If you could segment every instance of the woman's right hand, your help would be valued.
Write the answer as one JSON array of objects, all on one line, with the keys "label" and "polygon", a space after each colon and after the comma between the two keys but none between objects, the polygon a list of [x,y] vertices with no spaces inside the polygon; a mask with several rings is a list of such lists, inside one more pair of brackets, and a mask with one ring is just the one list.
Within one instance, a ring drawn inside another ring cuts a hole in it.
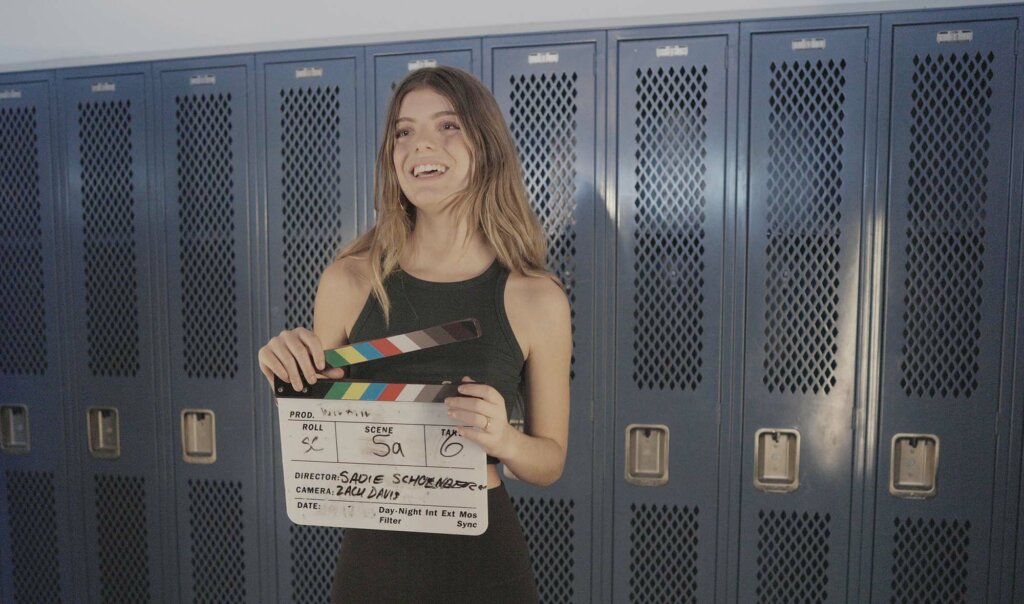
[{"label": "woman's right hand", "polygon": [[293,330],[286,330],[271,339],[258,353],[260,369],[273,389],[275,376],[291,383],[296,392],[303,388],[301,379],[303,375],[309,384],[314,384],[318,378],[341,379],[344,375],[344,368],[325,368],[325,357],[320,339],[310,330],[301,327]]}]

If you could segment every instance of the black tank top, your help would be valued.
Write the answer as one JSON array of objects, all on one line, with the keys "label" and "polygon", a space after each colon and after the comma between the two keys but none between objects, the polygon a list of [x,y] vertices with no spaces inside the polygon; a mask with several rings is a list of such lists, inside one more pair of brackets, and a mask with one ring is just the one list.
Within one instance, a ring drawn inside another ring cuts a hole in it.
[{"label": "black tank top", "polygon": [[[459,319],[476,318],[481,324],[482,336],[474,340],[458,342],[350,366],[347,377],[358,380],[377,380],[402,383],[439,383],[446,380],[458,385],[464,375],[493,387],[504,397],[509,418],[517,410],[521,413],[520,387],[523,378],[524,360],[521,349],[513,334],[505,309],[504,292],[509,272],[496,258],[485,272],[468,280],[453,282],[434,282],[418,279],[400,269],[387,276],[384,285],[391,303],[390,325],[385,327],[383,312],[375,296],[371,293],[352,329],[348,341],[356,342],[395,335],[430,327]],[[488,463],[497,463],[495,459],[488,457]]]}]

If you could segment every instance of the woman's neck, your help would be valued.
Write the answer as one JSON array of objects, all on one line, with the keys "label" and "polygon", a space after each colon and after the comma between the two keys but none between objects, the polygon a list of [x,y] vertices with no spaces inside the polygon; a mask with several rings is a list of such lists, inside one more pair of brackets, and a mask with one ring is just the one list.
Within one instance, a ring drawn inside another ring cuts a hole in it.
[{"label": "woman's neck", "polygon": [[416,225],[405,245],[402,255],[401,264],[404,270],[418,276],[442,280],[455,280],[483,272],[492,263],[495,253],[478,228],[467,235],[468,228],[464,225],[458,225],[449,217],[422,215],[417,217]]}]

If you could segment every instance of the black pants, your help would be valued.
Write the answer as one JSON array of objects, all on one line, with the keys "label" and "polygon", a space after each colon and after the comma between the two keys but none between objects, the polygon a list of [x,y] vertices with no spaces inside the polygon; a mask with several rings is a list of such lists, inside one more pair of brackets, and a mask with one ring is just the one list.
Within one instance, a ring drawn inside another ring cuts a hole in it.
[{"label": "black pants", "polygon": [[356,529],[347,529],[335,573],[332,588],[332,603],[381,602],[499,602],[520,603],[537,602],[539,598],[525,538],[506,490],[503,485],[488,491],[488,528],[481,536],[470,536]]}]

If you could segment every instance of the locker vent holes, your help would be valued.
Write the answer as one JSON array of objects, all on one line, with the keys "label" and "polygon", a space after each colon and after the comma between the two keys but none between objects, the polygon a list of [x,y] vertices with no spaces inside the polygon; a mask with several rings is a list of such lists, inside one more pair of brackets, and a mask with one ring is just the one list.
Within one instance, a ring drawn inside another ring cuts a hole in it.
[{"label": "locker vent holes", "polygon": [[705,214],[708,68],[696,67],[637,70],[637,143],[636,189],[634,285],[633,378],[639,389],[666,390],[696,390],[702,379],[702,345],[704,310]]},{"label": "locker vent holes", "polygon": [[229,379],[234,377],[238,369],[238,348],[237,273],[235,263],[234,169],[231,100],[231,94],[176,96],[177,118],[177,169],[180,222],[180,246],[184,367],[187,376],[193,378]]},{"label": "locker vent holes", "polygon": [[95,475],[96,514],[101,590],[101,601],[106,602],[146,602],[152,599],[150,580],[145,479],[141,477],[130,477]]},{"label": "locker vent holes", "polygon": [[339,528],[297,525],[289,523],[291,555],[291,597],[294,604],[318,604],[330,601],[333,575],[343,539],[343,530]]},{"label": "locker vent holes", "polygon": [[541,602],[574,602],[574,552],[575,530],[574,501],[512,497],[512,502],[523,527],[529,548]]},{"label": "locker vent holes", "polygon": [[845,110],[845,61],[824,60],[771,64],[766,214],[767,229],[764,370],[762,380],[769,392],[828,394],[836,385],[840,291],[840,240],[842,168]]},{"label": "locker vent holes", "polygon": [[282,178],[284,297],[285,328],[312,327],[312,307],[320,275],[341,245],[343,208],[356,200],[340,198],[343,191],[341,160],[345,138],[342,133],[340,87],[325,87],[284,89],[280,91],[282,119]]},{"label": "locker vent holes", "polygon": [[131,102],[127,101],[78,104],[78,123],[80,138],[81,183],[88,364],[92,376],[134,377],[139,369],[138,278],[135,245],[135,191],[133,187]]},{"label": "locker vent holes", "polygon": [[572,331],[575,335],[576,201],[577,123],[576,119],[577,73],[560,73],[511,76],[510,131],[518,149],[528,194],[547,236],[549,269],[563,281],[571,307]]},{"label": "locker vent holes", "polygon": [[828,571],[830,567],[830,514],[769,511],[760,510],[759,519],[757,551],[757,594],[760,602],[816,603],[828,601]]},{"label": "locker vent holes", "polygon": [[245,583],[245,553],[242,498],[242,484],[237,482],[198,480],[189,480],[189,513],[191,552],[191,568],[195,601],[247,603],[247,593]]},{"label": "locker vent holes", "polygon": [[0,200],[0,265],[4,268],[0,282],[0,373],[11,375],[43,375],[47,370],[47,351],[44,278],[41,174],[37,146],[38,130],[35,106],[0,109]]},{"label": "locker vent holes", "polygon": [[697,570],[699,525],[698,520],[699,508],[658,505],[634,504],[630,507],[632,513],[630,539],[630,602],[697,602]]},{"label": "locker vent holes", "polygon": [[901,385],[907,395],[931,398],[969,398],[978,385],[985,243],[990,121],[994,54],[961,54],[915,56],[909,150],[909,195],[907,201],[906,269],[902,338]]},{"label": "locker vent holes", "polygon": [[57,526],[54,474],[46,472],[9,471],[5,472],[9,511],[8,526],[10,541],[13,582],[13,601],[57,602],[62,600],[58,559]]},{"label": "locker vent holes", "polygon": [[951,521],[947,520],[896,518],[893,548],[891,603],[942,602],[961,602],[972,601],[968,596],[968,555],[970,543],[970,522]]}]

